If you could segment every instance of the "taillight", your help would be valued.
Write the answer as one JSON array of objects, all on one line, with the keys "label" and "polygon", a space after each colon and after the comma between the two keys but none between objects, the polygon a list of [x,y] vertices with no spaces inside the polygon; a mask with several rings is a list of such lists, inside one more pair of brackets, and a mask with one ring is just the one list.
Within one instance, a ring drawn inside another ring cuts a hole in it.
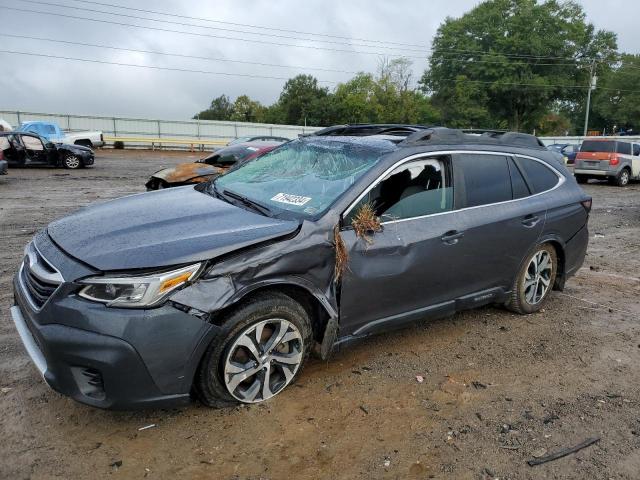
[{"label": "taillight", "polygon": [[4,158],[3,152],[0,148],[0,160],[3,160]]},{"label": "taillight", "polygon": [[611,154],[610,159],[609,161],[610,165],[614,166],[619,164],[620,160],[617,154]]},{"label": "taillight", "polygon": [[584,200],[580,202],[582,206],[583,206],[587,213],[589,213],[591,209],[592,205],[592,198],[588,198],[587,200]]}]

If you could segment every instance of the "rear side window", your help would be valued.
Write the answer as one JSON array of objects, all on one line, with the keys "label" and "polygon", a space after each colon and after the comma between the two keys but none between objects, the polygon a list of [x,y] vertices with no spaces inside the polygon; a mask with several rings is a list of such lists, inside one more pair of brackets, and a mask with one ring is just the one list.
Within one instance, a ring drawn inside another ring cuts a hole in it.
[{"label": "rear side window", "polygon": [[512,199],[512,191],[510,173],[506,156],[478,154],[460,154],[456,159],[466,196],[466,207],[471,207],[507,201]]},{"label": "rear side window", "polygon": [[617,142],[617,147],[616,152],[622,154],[631,155],[632,151],[631,146],[631,144],[626,142]]},{"label": "rear side window", "polygon": [[513,199],[523,198],[530,195],[530,191],[520,171],[513,160],[514,159],[509,158],[508,162],[511,179]]},{"label": "rear side window", "polygon": [[524,175],[533,194],[540,193],[549,190],[557,185],[559,181],[559,177],[548,167],[541,162],[526,158],[516,157],[516,162],[520,170]]},{"label": "rear side window", "polygon": [[582,152],[600,152],[611,153],[615,152],[616,141],[593,141],[585,140],[582,144],[580,150]]}]

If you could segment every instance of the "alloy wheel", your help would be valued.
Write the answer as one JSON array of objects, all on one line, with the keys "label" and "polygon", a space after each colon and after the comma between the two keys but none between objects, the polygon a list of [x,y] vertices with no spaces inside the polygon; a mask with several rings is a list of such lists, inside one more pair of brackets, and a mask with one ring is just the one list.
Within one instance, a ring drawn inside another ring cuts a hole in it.
[{"label": "alloy wheel", "polygon": [[299,330],[294,324],[284,319],[275,318],[262,321],[250,326],[241,332],[229,349],[224,366],[224,383],[229,393],[238,400],[245,403],[255,403],[263,401],[276,395],[286,387],[294,377],[302,362],[304,354],[304,344]]},{"label": "alloy wheel", "polygon": [[620,180],[620,184],[623,186],[626,186],[629,182],[629,174],[627,170],[626,169],[621,172]]},{"label": "alloy wheel", "polygon": [[551,276],[553,272],[553,266],[551,256],[547,250],[540,250],[531,259],[526,271],[524,283],[525,301],[531,305],[536,305],[542,301],[550,287],[551,280]]},{"label": "alloy wheel", "polygon": [[65,166],[70,169],[74,169],[79,168],[80,164],[80,161],[78,157],[74,155],[70,155],[65,158],[64,163],[65,161]]}]

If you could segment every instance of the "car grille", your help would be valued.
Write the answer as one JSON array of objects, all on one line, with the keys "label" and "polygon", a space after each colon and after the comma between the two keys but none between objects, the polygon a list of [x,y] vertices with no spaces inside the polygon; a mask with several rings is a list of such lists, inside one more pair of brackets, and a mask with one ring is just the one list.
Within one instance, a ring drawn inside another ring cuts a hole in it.
[{"label": "car grille", "polygon": [[62,281],[61,275],[37,250],[31,243],[27,248],[25,257],[19,274],[22,287],[29,300],[36,309],[40,309],[53,294]]}]

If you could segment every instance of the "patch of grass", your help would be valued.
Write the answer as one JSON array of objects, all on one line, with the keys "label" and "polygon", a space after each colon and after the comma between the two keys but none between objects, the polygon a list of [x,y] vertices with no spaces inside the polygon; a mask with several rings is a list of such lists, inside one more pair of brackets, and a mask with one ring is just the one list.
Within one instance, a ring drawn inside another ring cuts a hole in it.
[{"label": "patch of grass", "polygon": [[363,238],[368,244],[372,244],[373,242],[371,234],[382,230],[380,220],[375,213],[374,209],[370,203],[364,203],[358,210],[351,222],[357,237]]},{"label": "patch of grass", "polygon": [[346,246],[341,236],[340,231],[339,225],[334,226],[334,242],[336,254],[335,262],[334,277],[336,282],[340,280],[340,279],[348,268],[348,254]]}]

